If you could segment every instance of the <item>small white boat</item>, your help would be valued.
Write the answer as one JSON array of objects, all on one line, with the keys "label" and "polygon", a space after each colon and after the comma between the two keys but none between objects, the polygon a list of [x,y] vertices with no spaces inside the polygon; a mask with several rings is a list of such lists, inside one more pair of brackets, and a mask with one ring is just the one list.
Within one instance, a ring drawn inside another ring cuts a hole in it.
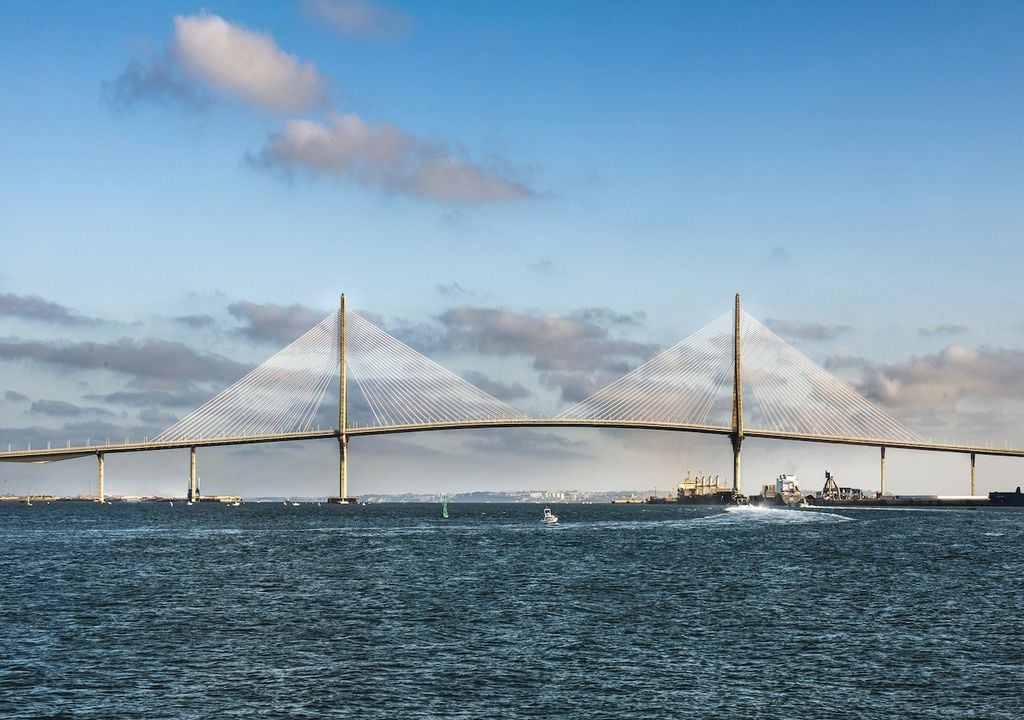
[{"label": "small white boat", "polygon": [[297,507],[301,504],[298,502],[293,502],[290,504],[294,507]]},{"label": "small white boat", "polygon": [[542,522],[548,525],[552,525],[558,523],[558,516],[551,512],[550,508],[544,507]]}]

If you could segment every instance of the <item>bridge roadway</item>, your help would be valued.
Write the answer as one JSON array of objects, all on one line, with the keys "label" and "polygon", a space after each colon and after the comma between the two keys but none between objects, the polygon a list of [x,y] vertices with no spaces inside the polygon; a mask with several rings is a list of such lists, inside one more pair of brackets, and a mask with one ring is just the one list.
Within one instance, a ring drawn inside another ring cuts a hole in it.
[{"label": "bridge roadway", "polygon": [[[281,434],[238,437],[215,437],[168,441],[94,445],[57,448],[0,451],[0,462],[42,463],[105,454],[238,445],[339,438],[338,429],[329,429]],[[576,419],[519,419],[438,422],[384,426],[348,427],[345,434],[349,437],[447,430],[527,427],[542,428],[582,427],[692,432],[729,436],[732,431],[730,427],[693,425],[647,421]],[[933,451],[1008,457],[1024,457],[1024,449],[1002,448],[914,441],[904,441],[810,435],[769,430],[744,429],[744,438],[754,438],[798,441],[882,448]]]}]

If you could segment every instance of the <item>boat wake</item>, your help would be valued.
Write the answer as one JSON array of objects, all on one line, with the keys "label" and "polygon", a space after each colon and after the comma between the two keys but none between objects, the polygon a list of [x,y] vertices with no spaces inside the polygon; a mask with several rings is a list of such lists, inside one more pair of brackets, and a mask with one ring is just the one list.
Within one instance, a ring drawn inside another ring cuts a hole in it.
[{"label": "boat wake", "polygon": [[826,512],[804,509],[791,509],[758,505],[746,505],[742,506],[727,506],[723,514],[709,517],[708,520],[717,520],[721,522],[759,522],[769,524],[800,524],[822,522],[828,523],[845,522],[851,522],[855,519],[832,512]]}]

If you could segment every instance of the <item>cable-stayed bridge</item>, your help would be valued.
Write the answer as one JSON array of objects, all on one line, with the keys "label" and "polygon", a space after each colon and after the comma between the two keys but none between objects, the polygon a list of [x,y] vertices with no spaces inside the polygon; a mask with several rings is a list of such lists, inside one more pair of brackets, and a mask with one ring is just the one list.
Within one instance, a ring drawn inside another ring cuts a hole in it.
[{"label": "cable-stayed bridge", "polygon": [[[737,295],[734,309],[587,398],[551,418],[530,417],[421,354],[360,315],[346,310],[344,295],[338,309],[278,353],[160,434],[141,442],[40,449],[12,449],[0,453],[0,461],[45,462],[95,455],[99,462],[98,497],[102,500],[104,454],[191,448],[189,497],[198,496],[195,456],[198,447],[334,438],[339,441],[339,496],[333,500],[348,502],[347,462],[349,438],[365,435],[494,427],[594,427],[696,432],[724,435],[731,440],[734,461],[733,490],[741,491],[741,449],[744,438],[780,439],[879,447],[880,451],[880,486],[884,494],[886,447],[970,454],[972,496],[976,455],[1024,457],[1024,450],[928,442],[795,349],[742,309]],[[315,426],[325,408],[337,407],[337,422],[326,429]]]}]

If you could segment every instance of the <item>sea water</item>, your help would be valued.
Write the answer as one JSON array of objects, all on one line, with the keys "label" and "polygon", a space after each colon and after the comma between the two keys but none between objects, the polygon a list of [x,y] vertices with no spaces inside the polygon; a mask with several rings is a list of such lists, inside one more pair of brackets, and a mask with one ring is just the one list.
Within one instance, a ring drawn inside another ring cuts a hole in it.
[{"label": "sea water", "polygon": [[0,506],[0,718],[1024,718],[1024,512],[1011,509],[778,510],[673,506],[551,505],[561,522],[549,528],[541,523],[542,505],[449,504],[450,519],[440,518],[440,505],[329,506],[325,505],[44,504]]}]

